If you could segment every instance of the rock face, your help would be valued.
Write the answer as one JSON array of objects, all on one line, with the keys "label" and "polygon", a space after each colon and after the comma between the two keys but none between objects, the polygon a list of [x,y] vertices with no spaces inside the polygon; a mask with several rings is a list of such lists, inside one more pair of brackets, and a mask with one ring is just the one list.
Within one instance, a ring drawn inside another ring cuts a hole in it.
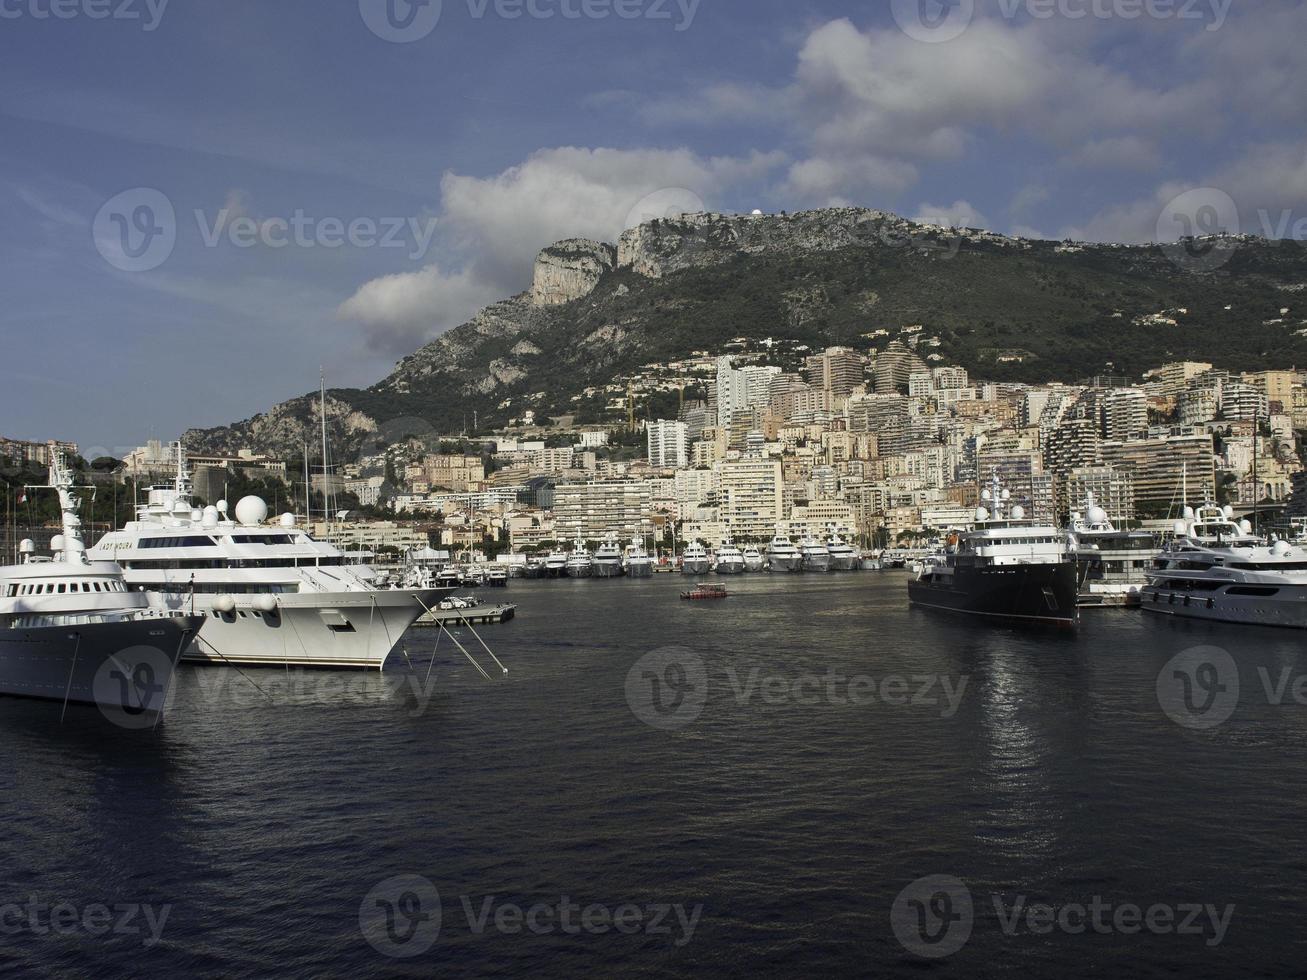
[{"label": "rock face", "polygon": [[[253,447],[257,450],[287,457],[300,455],[306,443],[310,448],[310,455],[316,453],[321,437],[319,396],[315,393],[279,404],[267,412],[233,425],[206,430],[193,428],[184,434],[183,443],[189,449],[233,455],[240,449]],[[328,437],[333,447],[351,447],[377,429],[376,421],[328,391],[326,403],[326,418]]]},{"label": "rock face", "polygon": [[613,245],[584,239],[568,239],[551,245],[540,252],[535,263],[531,297],[533,305],[540,307],[558,306],[584,297],[591,293],[604,274],[614,268],[616,261],[616,251]]}]

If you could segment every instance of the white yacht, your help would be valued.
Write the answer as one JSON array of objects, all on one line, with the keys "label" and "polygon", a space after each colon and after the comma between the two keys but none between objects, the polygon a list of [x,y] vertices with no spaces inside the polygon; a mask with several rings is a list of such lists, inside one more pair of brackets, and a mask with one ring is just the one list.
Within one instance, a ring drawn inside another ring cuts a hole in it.
[{"label": "white yacht", "polygon": [[1252,534],[1248,523],[1235,524],[1230,510],[1207,504],[1191,517],[1176,522],[1174,539],[1155,560],[1155,567],[1147,574],[1148,584],[1141,590],[1144,610],[1183,617],[1244,624],[1307,628],[1307,548],[1280,539],[1269,546]]},{"label": "white yacht", "polygon": [[858,570],[860,563],[860,559],[856,550],[841,537],[836,529],[832,529],[826,545],[829,557],[829,566],[832,571],[849,571]]},{"label": "white yacht", "polygon": [[761,572],[765,566],[765,560],[763,555],[757,547],[750,545],[743,549],[742,556],[745,571],[750,573]]},{"label": "white yacht", "polygon": [[789,538],[778,531],[768,545],[767,554],[770,570],[774,572],[797,572],[802,570],[802,555]]},{"label": "white yacht", "polygon": [[62,515],[62,533],[52,538],[53,557],[37,557],[32,540],[21,542],[22,564],[0,568],[0,693],[100,706],[111,719],[131,725],[156,722],[164,706],[178,658],[206,622],[203,616],[182,611],[166,612],[152,608],[146,595],[130,590],[119,566],[111,561],[90,561],[85,551],[71,475],[61,453],[50,464],[49,486],[57,491]]},{"label": "white yacht", "polygon": [[624,573],[623,564],[623,552],[615,534],[609,533],[594,553],[593,576],[601,578],[621,577]]},{"label": "white yacht", "polygon": [[649,577],[653,576],[654,560],[648,553],[642,541],[638,538],[633,538],[630,544],[626,547],[623,561],[625,572],[628,577]]},{"label": "white yacht", "polygon": [[568,554],[560,548],[556,547],[547,554],[543,566],[543,577],[553,579],[566,577],[568,573]]},{"label": "white yacht", "polygon": [[1146,575],[1158,550],[1158,543],[1151,532],[1118,530],[1109,519],[1105,510],[1097,505],[1092,493],[1087,496],[1085,511],[1071,513],[1070,544],[1078,566],[1078,604],[1083,607],[1122,606],[1138,606],[1140,599],[1140,591],[1146,583]]},{"label": "white yacht", "polygon": [[703,575],[709,572],[711,567],[711,560],[703,543],[696,539],[687,546],[682,554],[682,570],[685,575]]},{"label": "white yacht", "polygon": [[378,588],[376,574],[369,566],[349,563],[335,546],[312,539],[291,514],[283,514],[276,528],[265,525],[269,509],[262,499],[248,495],[237,503],[233,521],[228,517],[226,501],[200,509],[194,506],[182,448],[177,444],[178,470],[173,485],[152,487],[132,522],[103,536],[89,552],[92,558],[119,562],[129,587],[149,593],[155,607],[174,612],[195,610],[208,618],[203,632],[187,649],[182,658],[200,663],[380,669],[408,627],[451,590],[444,588]]},{"label": "white yacht", "polygon": [[742,574],[745,570],[745,564],[743,555],[739,548],[735,546],[732,540],[728,537],[717,550],[716,555],[715,570],[718,575],[733,575]]},{"label": "white yacht", "polygon": [[831,553],[821,541],[809,532],[805,533],[798,546],[801,556],[801,569],[806,572],[825,572],[830,570]]},{"label": "white yacht", "polygon": [[584,578],[591,577],[594,572],[594,563],[593,558],[583,538],[578,534],[571,552],[566,561],[566,572],[568,577],[575,578]]}]

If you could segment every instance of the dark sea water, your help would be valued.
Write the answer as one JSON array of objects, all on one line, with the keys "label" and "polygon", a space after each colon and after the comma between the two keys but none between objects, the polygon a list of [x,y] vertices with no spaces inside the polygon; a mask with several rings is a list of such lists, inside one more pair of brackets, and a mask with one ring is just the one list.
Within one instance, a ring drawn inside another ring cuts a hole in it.
[{"label": "dark sea water", "polygon": [[444,637],[427,682],[434,633],[412,631],[384,675],[246,672],[263,694],[232,669],[183,670],[168,719],[155,732],[123,731],[84,707],[58,723],[58,705],[0,699],[0,905],[0,970],[19,976],[258,975],[621,977],[868,976],[1213,977],[1302,975],[1307,951],[1307,705],[1304,634],[1185,623],[1135,612],[1089,612],[1077,635],[992,628],[907,607],[903,573],[736,578],[724,603],[679,602],[683,579],[516,583],[503,596],[521,605],[515,622],[479,629],[511,671],[503,678],[465,630],[459,631],[493,676],[486,682]]}]

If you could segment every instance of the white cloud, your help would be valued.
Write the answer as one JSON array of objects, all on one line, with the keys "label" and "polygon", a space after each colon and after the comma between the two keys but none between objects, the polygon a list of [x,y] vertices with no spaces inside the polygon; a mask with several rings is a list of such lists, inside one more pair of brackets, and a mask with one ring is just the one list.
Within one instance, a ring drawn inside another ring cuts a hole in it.
[{"label": "white cloud", "polygon": [[447,274],[433,263],[420,270],[381,277],[365,283],[338,310],[339,317],[360,323],[369,346],[396,355],[408,354],[443,331],[465,322],[481,307],[503,296],[494,285],[483,281],[467,270]]},{"label": "white cloud", "polygon": [[364,284],[340,309],[340,316],[363,323],[369,342],[400,352],[464,321],[483,304],[529,288],[534,258],[541,248],[563,238],[580,237],[616,242],[632,209],[654,192],[671,190],[670,199],[705,202],[709,207],[728,187],[764,176],[786,161],[781,153],[756,153],[746,157],[703,157],[685,149],[635,149],[564,147],[537,151],[522,163],[489,178],[446,173],[441,181],[442,203],[440,221],[449,245],[464,258],[461,268],[452,272],[433,265],[419,271],[382,277]]},{"label": "white cloud", "polygon": [[1095,170],[1126,170],[1155,171],[1162,166],[1161,155],[1152,141],[1139,136],[1128,135],[1090,140],[1063,158],[1065,164],[1079,168]]}]

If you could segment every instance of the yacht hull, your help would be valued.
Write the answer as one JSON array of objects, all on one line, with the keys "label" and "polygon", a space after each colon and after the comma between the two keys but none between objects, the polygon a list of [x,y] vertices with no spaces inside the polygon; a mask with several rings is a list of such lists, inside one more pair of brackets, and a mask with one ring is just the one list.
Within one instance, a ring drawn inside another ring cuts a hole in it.
[{"label": "yacht hull", "polygon": [[96,705],[107,711],[122,712],[124,718],[149,720],[162,713],[174,670],[184,648],[205,622],[204,617],[177,615],[120,622],[0,630],[0,694]]},{"label": "yacht hull", "polygon": [[683,561],[682,572],[687,575],[702,575],[707,574],[710,570],[710,562],[706,559],[698,559],[694,560]]},{"label": "yacht hull", "polygon": [[1073,562],[1058,563],[973,566],[957,566],[952,575],[909,581],[908,586],[909,599],[915,605],[993,620],[1065,626],[1072,626],[1078,621],[1076,568]]},{"label": "yacht hull", "polygon": [[620,577],[625,573],[619,560],[610,562],[597,562],[593,567],[593,576],[597,578],[613,578]]},{"label": "yacht hull", "polygon": [[826,572],[831,570],[831,561],[828,555],[818,555],[816,556],[804,556],[802,560],[802,570],[805,572]]},{"label": "yacht hull", "polygon": [[742,574],[745,570],[745,566],[743,560],[736,560],[734,561],[719,561],[716,565],[715,570],[718,575],[737,575]]},{"label": "yacht hull", "polygon": [[[277,593],[277,607],[269,613],[255,606],[260,595],[235,595],[236,607],[232,612],[205,611],[204,630],[184,651],[182,660],[199,664],[380,670],[406,630],[431,607],[455,590],[448,588],[433,588],[324,593]],[[168,608],[188,609],[192,598],[188,595],[167,594],[156,597]],[[197,596],[195,608],[203,608]]]},{"label": "yacht hull", "polygon": [[751,573],[760,572],[764,570],[765,564],[762,559],[758,559],[754,560],[745,560],[745,571]]},{"label": "yacht hull", "polygon": [[788,556],[784,557],[773,557],[769,559],[770,563],[770,570],[774,572],[798,572],[802,570],[802,558],[799,556]]},{"label": "yacht hull", "polygon": [[625,572],[628,577],[637,578],[645,578],[652,577],[653,573],[653,562],[639,562],[626,564]]},{"label": "yacht hull", "polygon": [[1178,617],[1236,624],[1287,627],[1307,630],[1307,586],[1283,585],[1250,586],[1243,583],[1231,583],[1234,587],[1275,593],[1270,595],[1229,594],[1230,585],[1214,590],[1187,590],[1179,583],[1160,582],[1145,586],[1141,591],[1141,608],[1150,612]]},{"label": "yacht hull", "polygon": [[855,556],[831,556],[829,563],[830,570],[840,572],[853,571],[858,569],[859,565],[859,559]]}]

